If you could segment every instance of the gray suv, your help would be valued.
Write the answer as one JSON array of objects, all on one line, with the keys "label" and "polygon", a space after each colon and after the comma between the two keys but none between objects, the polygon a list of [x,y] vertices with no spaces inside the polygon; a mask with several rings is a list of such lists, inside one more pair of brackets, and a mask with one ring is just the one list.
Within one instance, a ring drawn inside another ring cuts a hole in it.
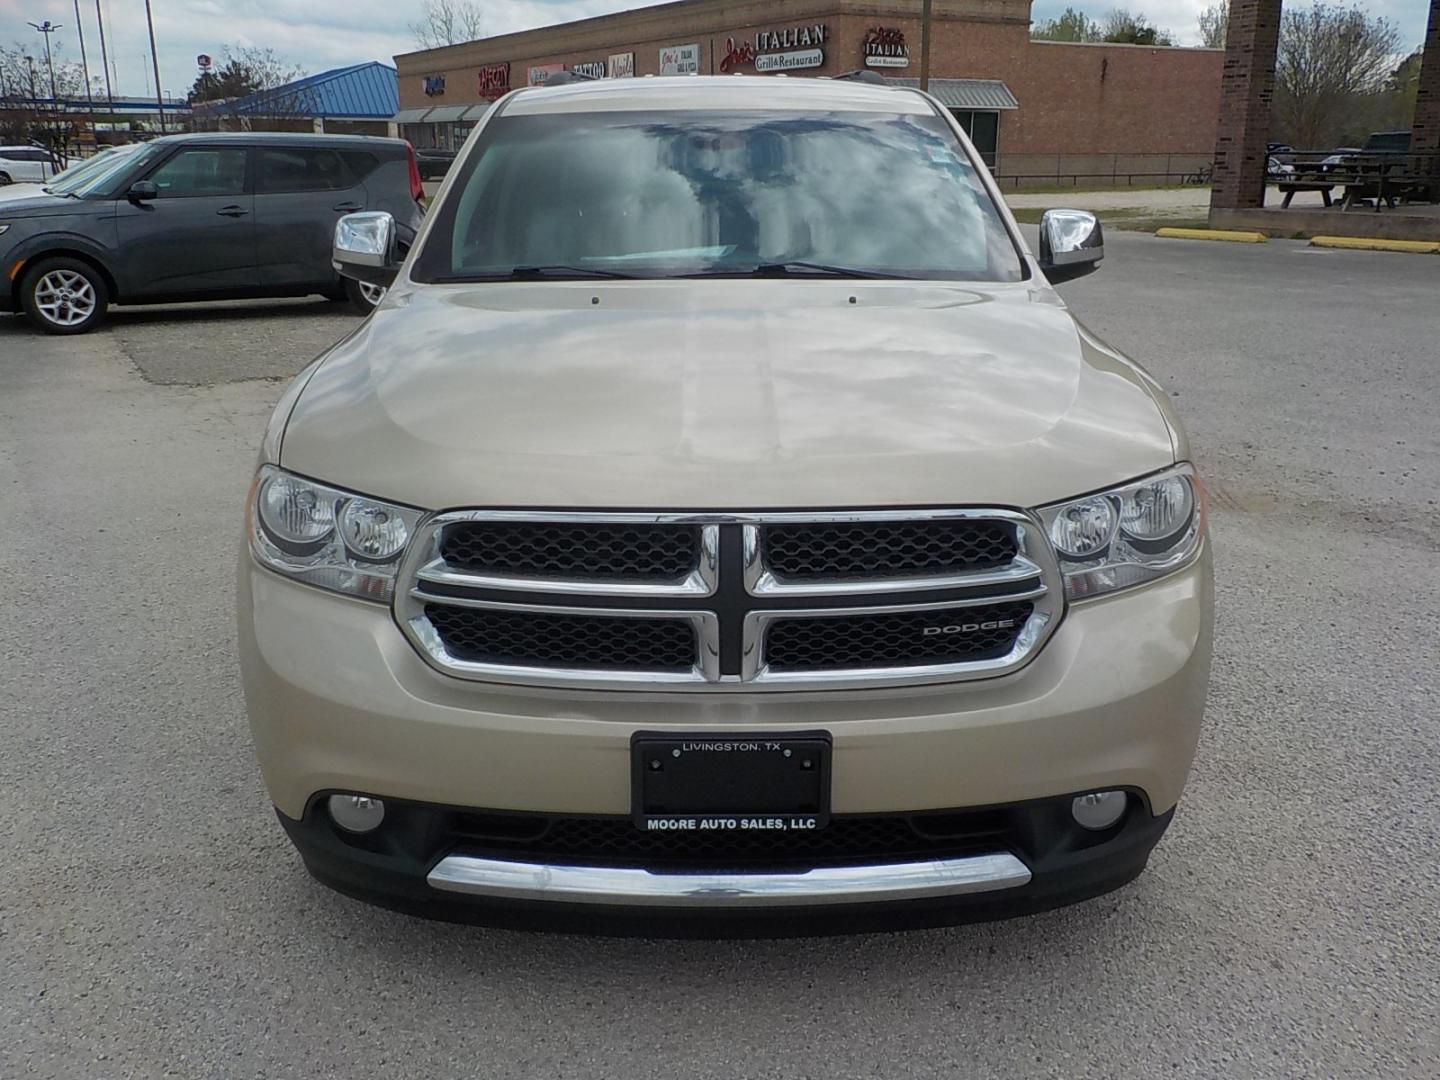
[{"label": "gray suv", "polygon": [[402,241],[421,224],[423,192],[412,148],[402,140],[363,137],[284,134],[196,134],[161,138],[85,175],[79,183],[53,185],[0,205],[0,302],[0,310],[25,311],[39,328],[53,334],[84,333],[101,322],[109,305],[320,294],[348,300],[363,312],[372,308],[382,291],[340,277],[331,262],[331,245],[336,220],[346,213],[367,210],[394,214]]}]

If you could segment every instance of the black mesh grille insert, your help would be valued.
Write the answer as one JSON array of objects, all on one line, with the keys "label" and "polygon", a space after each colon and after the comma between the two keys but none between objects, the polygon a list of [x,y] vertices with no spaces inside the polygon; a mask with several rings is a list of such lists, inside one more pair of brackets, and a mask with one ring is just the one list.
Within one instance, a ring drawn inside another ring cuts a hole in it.
[{"label": "black mesh grille insert", "polygon": [[458,569],[512,576],[612,580],[672,580],[685,578],[699,564],[700,528],[691,525],[515,522],[462,522],[447,526],[440,541],[440,553],[445,561]]},{"label": "black mesh grille insert", "polygon": [[697,659],[697,644],[693,627],[688,621],[668,618],[632,618],[481,609],[426,603],[425,613],[453,657],[468,662],[561,668],[654,671],[689,671]]},{"label": "black mesh grille insert", "polygon": [[854,578],[949,574],[1003,567],[1015,558],[1018,550],[1015,525],[1006,522],[984,519],[854,523],[768,525],[761,530],[764,561],[773,574],[785,579]]},{"label": "black mesh grille insert", "polygon": [[595,817],[519,818],[534,825],[528,832],[516,828],[510,815],[459,813],[454,820],[453,834],[467,852],[482,849],[502,856],[560,862],[599,862],[632,866],[697,865],[720,869],[757,864],[825,865],[849,861],[932,856],[984,848],[993,850],[1009,829],[1008,819],[1002,811],[965,811],[912,815],[836,815],[826,828],[814,832],[761,830],[648,832],[639,830],[628,819]]},{"label": "black mesh grille insert", "polygon": [[765,643],[765,661],[776,671],[906,667],[928,664],[976,662],[1000,657],[1009,652],[1034,607],[1029,602],[946,609],[778,620],[769,627]]}]

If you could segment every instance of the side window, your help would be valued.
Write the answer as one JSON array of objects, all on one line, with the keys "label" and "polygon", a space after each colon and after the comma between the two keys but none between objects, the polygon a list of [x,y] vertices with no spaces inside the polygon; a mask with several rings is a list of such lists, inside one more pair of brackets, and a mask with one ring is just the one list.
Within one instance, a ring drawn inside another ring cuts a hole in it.
[{"label": "side window", "polygon": [[148,179],[157,186],[159,198],[169,198],[240,195],[244,193],[247,150],[240,148],[193,148],[182,150],[153,170]]},{"label": "side window", "polygon": [[258,160],[256,194],[341,190],[353,185],[338,153],[325,149],[272,148],[258,149],[257,156]]},{"label": "side window", "polygon": [[349,168],[355,182],[362,182],[381,164],[375,154],[364,151],[345,151],[341,154]]}]

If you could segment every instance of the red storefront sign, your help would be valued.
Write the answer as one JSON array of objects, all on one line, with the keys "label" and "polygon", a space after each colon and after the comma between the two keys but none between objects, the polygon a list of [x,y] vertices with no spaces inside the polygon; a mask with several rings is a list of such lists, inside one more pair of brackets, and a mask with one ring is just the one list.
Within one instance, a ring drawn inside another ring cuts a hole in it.
[{"label": "red storefront sign", "polygon": [[485,65],[479,70],[478,77],[479,96],[486,100],[496,100],[510,90],[510,66],[507,62]]}]

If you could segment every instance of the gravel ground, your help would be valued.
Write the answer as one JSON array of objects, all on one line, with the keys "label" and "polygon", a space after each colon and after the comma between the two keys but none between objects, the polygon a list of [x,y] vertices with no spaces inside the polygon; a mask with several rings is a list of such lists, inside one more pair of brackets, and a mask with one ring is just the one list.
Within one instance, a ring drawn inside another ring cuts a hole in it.
[{"label": "gravel ground", "polygon": [[1433,629],[1440,579],[1437,317],[1440,259],[1271,245],[1248,247],[1112,235],[1105,270],[1064,290],[1094,330],[1143,358],[1184,410],[1213,494],[1221,613],[1211,710],[1191,788],[1142,879],[1112,896],[1027,920],[907,934],[774,942],[675,943],[543,936],[432,924],[368,908],[311,882],[271,816],[249,748],[233,654],[231,583],[241,501],[264,420],[286,374],[355,324],[334,308],[312,302],[120,313],[109,329],[81,339],[40,338],[19,320],[0,319],[0,732],[0,1077],[623,1077],[1326,1077],[1434,1076],[1440,1053],[1440,875],[1434,858],[1440,827],[1440,649]]}]

